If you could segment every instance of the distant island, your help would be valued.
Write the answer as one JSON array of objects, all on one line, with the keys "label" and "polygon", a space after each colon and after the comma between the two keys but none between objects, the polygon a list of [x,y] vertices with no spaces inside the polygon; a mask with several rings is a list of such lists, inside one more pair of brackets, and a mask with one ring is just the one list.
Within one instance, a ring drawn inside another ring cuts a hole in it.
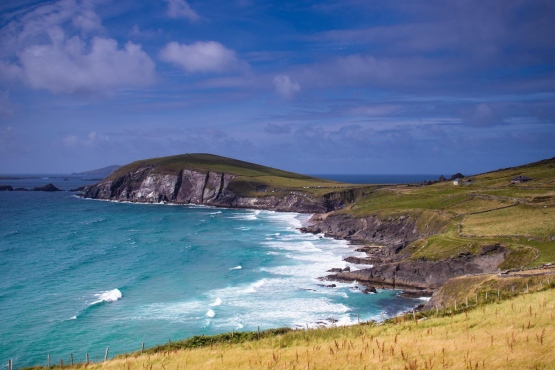
[{"label": "distant island", "polygon": [[[209,154],[186,154],[138,161],[119,168],[101,182],[81,189],[85,198],[147,203],[203,204],[222,207],[313,213],[312,221],[302,231],[350,241],[367,254],[367,258],[349,258],[348,262],[370,267],[354,271],[335,271],[323,279],[341,281],[358,281],[369,289],[382,288],[402,289],[413,295],[433,295],[451,278],[469,274],[489,273],[540,265],[555,259],[552,246],[555,238],[555,158],[521,166],[475,175],[465,181],[457,181],[463,176],[457,173],[448,180],[441,178],[437,181],[406,185],[353,185],[315,178],[233,159]],[[527,182],[510,181],[516,176],[527,177]],[[445,304],[437,299],[432,299],[433,304]]]},{"label": "distant island", "polygon": [[71,173],[71,176],[81,177],[85,177],[104,178],[106,177],[122,166],[119,165],[113,165],[105,167],[98,169],[97,169],[81,172],[77,172]]}]

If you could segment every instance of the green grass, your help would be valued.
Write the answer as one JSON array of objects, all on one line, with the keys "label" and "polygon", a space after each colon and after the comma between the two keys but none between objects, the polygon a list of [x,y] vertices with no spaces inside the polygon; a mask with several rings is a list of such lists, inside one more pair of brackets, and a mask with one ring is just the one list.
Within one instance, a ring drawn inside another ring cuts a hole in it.
[{"label": "green grass", "polygon": [[[402,185],[379,188],[361,199],[345,211],[356,217],[376,215],[385,220],[391,217],[409,215],[418,219],[417,228],[422,235],[431,230],[432,235],[414,242],[403,252],[410,258],[435,260],[453,257],[465,252],[476,253],[485,245],[501,243],[511,250],[511,255],[505,265],[513,267],[522,265],[529,266],[541,263],[555,261],[555,158],[523,166],[472,176],[472,184],[456,186],[450,181],[435,184],[428,186],[416,186]],[[532,181],[520,184],[511,184],[510,179],[519,175],[530,177]]]},{"label": "green grass", "polygon": [[305,194],[319,196],[347,189],[353,189],[364,188],[364,186],[351,185],[290,172],[230,158],[208,154],[186,154],[136,161],[120,168],[109,176],[107,180],[113,180],[139,168],[152,167],[156,172],[164,174],[178,174],[181,170],[188,169],[206,173],[210,171],[236,175],[230,184],[230,188],[238,195],[245,196],[259,196],[282,195],[292,191],[299,191]]}]

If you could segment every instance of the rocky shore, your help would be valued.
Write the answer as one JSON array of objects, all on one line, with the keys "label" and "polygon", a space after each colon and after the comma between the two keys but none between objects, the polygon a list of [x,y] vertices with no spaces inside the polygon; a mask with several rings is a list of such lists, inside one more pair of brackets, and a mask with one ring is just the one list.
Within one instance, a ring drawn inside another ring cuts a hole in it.
[{"label": "rocky shore", "polygon": [[314,215],[309,224],[300,229],[302,232],[321,233],[328,237],[348,240],[360,246],[355,250],[366,253],[366,257],[347,257],[345,261],[359,265],[370,265],[355,271],[332,270],[333,274],[325,276],[322,280],[351,282],[356,281],[368,289],[382,288],[403,290],[405,296],[430,296],[451,278],[464,275],[497,272],[497,267],[507,256],[508,250],[500,244],[483,246],[478,254],[464,253],[445,259],[436,260],[412,259],[410,253],[404,253],[406,247],[412,242],[433,233],[419,233],[416,224],[417,220],[410,216],[403,216],[382,221],[376,216],[357,218],[349,215],[332,213],[328,215]]},{"label": "rocky shore", "polygon": [[12,186],[8,185],[0,185],[0,191],[36,191],[53,192],[62,191],[52,184],[50,183],[43,186],[37,187],[31,189],[23,188],[13,188]]}]

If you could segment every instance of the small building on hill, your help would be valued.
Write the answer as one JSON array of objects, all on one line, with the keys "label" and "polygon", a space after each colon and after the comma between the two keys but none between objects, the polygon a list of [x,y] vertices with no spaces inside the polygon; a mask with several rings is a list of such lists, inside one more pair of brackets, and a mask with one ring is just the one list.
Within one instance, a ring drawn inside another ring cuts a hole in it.
[{"label": "small building on hill", "polygon": [[439,178],[439,181],[442,182],[446,181],[446,179],[442,174]]},{"label": "small building on hill", "polygon": [[453,181],[453,185],[456,185],[457,186],[461,184],[462,183],[462,179],[460,178],[455,178]]},{"label": "small building on hill", "polygon": [[511,183],[514,184],[526,182],[531,181],[532,179],[528,177],[524,176],[518,176],[511,179]]}]

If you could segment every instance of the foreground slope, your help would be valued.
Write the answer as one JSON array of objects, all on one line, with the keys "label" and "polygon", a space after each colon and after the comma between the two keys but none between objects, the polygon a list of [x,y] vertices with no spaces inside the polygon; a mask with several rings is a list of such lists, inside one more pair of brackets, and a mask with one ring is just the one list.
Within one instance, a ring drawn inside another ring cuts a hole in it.
[{"label": "foreground slope", "polygon": [[[125,355],[104,363],[74,366],[80,368],[111,370],[172,369],[555,369],[555,353],[552,346],[555,341],[555,327],[553,323],[555,312],[555,291],[552,284],[550,289],[531,294],[524,294],[498,302],[483,304],[468,310],[457,308],[457,314],[452,315],[453,307],[441,312],[436,316],[433,310],[429,319],[415,318],[411,314],[391,320],[382,325],[375,324],[304,331],[290,331],[284,334],[264,336],[260,340],[235,341],[230,334],[218,342],[210,344],[210,337],[200,337],[182,343],[176,342],[153,349],[144,354]],[[183,345],[189,345],[189,349],[177,349]]]},{"label": "foreground slope", "polygon": [[209,154],[187,154],[137,161],[120,168],[100,183],[89,187],[84,196],[89,198],[139,202],[167,202],[181,204],[203,204],[217,206],[240,208],[258,208],[282,211],[311,212],[325,212],[339,208],[356,196],[354,187],[339,183],[315,178],[233,159]]}]

